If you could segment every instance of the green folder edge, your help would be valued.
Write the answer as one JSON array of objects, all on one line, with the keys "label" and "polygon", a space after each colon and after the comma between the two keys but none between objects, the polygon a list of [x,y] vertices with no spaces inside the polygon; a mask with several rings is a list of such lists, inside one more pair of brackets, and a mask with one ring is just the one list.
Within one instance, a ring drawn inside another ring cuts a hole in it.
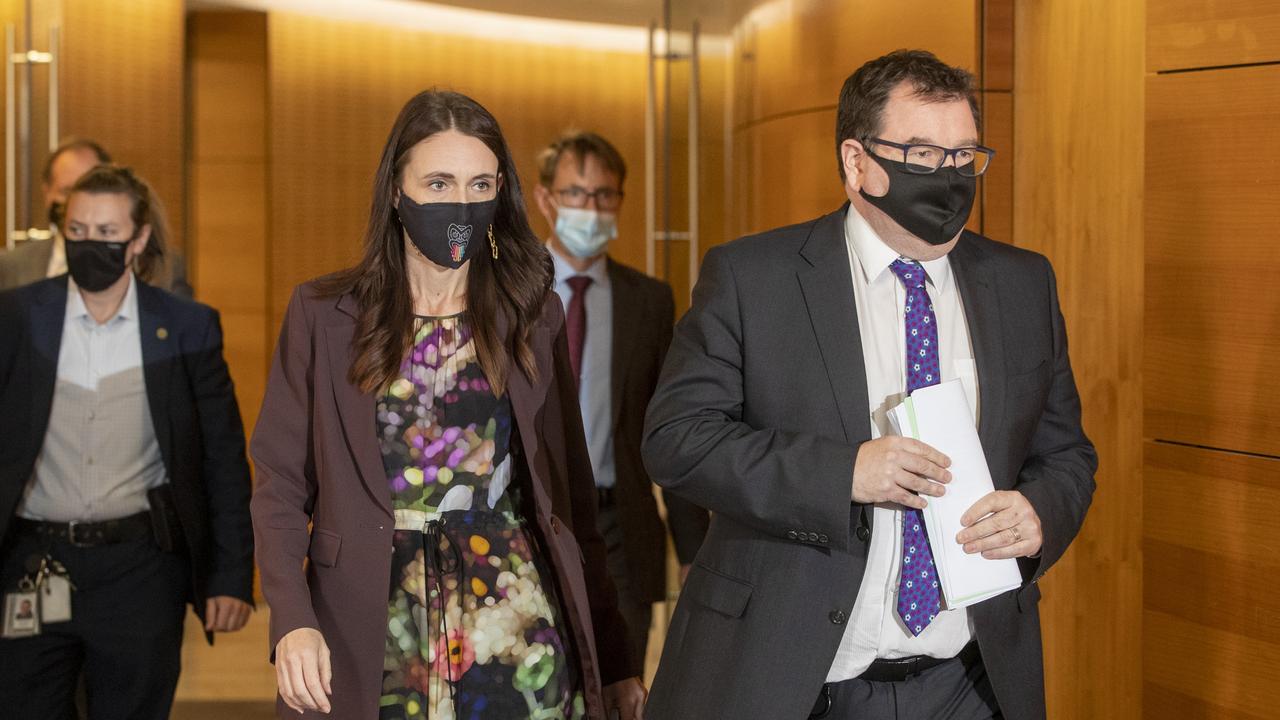
[{"label": "green folder edge", "polygon": [[[920,440],[920,435],[917,422],[916,414],[912,397],[909,396],[904,399],[904,404],[907,410],[908,418],[911,428],[911,435],[913,439]],[[935,518],[936,512],[933,508],[933,504],[929,502],[925,510],[927,516],[926,522],[938,523],[933,526],[938,527],[941,521]],[[960,598],[955,598],[955,603],[962,603],[975,598],[987,595],[990,591],[976,592]],[[944,590],[943,595],[946,596],[945,588],[941,588]]]}]

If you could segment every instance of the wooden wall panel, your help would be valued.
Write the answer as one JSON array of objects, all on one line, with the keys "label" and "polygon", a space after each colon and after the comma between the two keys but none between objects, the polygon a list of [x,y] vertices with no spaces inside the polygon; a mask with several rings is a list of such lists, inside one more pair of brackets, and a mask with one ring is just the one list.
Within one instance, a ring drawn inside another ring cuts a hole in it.
[{"label": "wooden wall panel", "polygon": [[1273,379],[1273,360],[1280,352],[1280,294],[1267,291],[1267,279],[1280,271],[1280,255],[1275,250],[1276,227],[1280,224],[1280,147],[1270,140],[1280,118],[1280,65],[1153,76],[1147,79],[1147,222],[1146,293],[1147,355],[1146,433],[1150,437],[1273,455],[1280,454],[1280,384]]},{"label": "wooden wall panel", "polygon": [[978,5],[978,12],[981,19],[981,82],[983,90],[1012,92],[1014,82],[1015,0],[979,0]]},{"label": "wooden wall panel", "polygon": [[1280,563],[1273,550],[1280,545],[1280,522],[1273,510],[1280,499],[1280,392],[1272,376],[1280,302],[1264,280],[1280,269],[1280,256],[1274,252],[1275,227],[1280,220],[1280,152],[1270,143],[1280,111],[1280,10],[1274,2],[1149,0],[1147,69],[1146,91],[1145,408],[1145,436],[1183,444],[1147,443],[1146,454],[1144,649],[1147,718],[1274,718],[1280,695]]},{"label": "wooden wall panel", "polygon": [[1280,546],[1280,522],[1273,511],[1280,501],[1280,460],[1197,448],[1149,442],[1145,445],[1148,483],[1145,499],[1146,574],[1145,595],[1147,632],[1144,653],[1149,695],[1145,717],[1164,718],[1162,696],[1169,692],[1189,698],[1199,717],[1271,718],[1280,700],[1280,686],[1273,681],[1280,672],[1280,559],[1266,549]]},{"label": "wooden wall panel", "polygon": [[979,209],[980,225],[976,228],[970,223],[971,228],[992,239],[1010,243],[1013,239],[1013,179],[1015,147],[1013,96],[1010,92],[982,92],[982,144],[997,150],[992,165],[979,181],[979,201],[974,209]]},{"label": "wooden wall panel", "polygon": [[102,143],[120,164],[131,166],[152,183],[165,205],[173,234],[173,244],[181,248],[185,238],[184,105],[184,3],[180,0],[132,0],[126,3],[106,3],[93,0],[63,0],[61,126],[63,134],[90,137]]},{"label": "wooden wall panel", "polygon": [[[1150,638],[1147,644],[1145,658],[1150,685],[1193,697],[1208,705],[1204,710],[1208,718],[1241,717],[1259,720],[1275,717],[1276,678],[1280,676],[1280,653],[1275,645],[1264,643],[1248,636],[1228,633],[1161,613],[1148,611],[1143,618]],[[1155,714],[1149,710],[1144,716],[1148,718],[1187,717],[1180,712],[1172,716]],[[1206,701],[1195,692],[1207,692],[1216,701]]]},{"label": "wooden wall panel", "polygon": [[1273,510],[1280,505],[1280,459],[1153,442],[1145,443],[1147,485],[1144,498],[1145,611],[1144,666],[1149,691],[1144,716],[1152,719],[1169,717],[1163,697],[1167,692],[1190,698],[1200,717],[1273,717],[1280,700],[1280,685],[1273,681],[1280,673],[1280,557],[1269,550],[1280,547],[1280,520]]},{"label": "wooden wall panel", "polygon": [[793,115],[755,124],[735,132],[734,169],[739,189],[735,197],[739,234],[748,234],[811,219],[837,209],[846,199],[839,177],[834,147],[835,110],[824,110]]},{"label": "wooden wall panel", "polygon": [[[645,265],[644,232],[644,109],[647,64],[642,54],[518,43],[500,43],[273,12],[269,22],[271,68],[272,246],[272,323],[278,323],[292,286],[304,280],[349,264],[357,258],[370,198],[370,183],[383,142],[401,105],[419,90],[435,86],[469,93],[498,117],[516,159],[536,230],[544,236],[549,230],[531,202],[536,175],[534,161],[537,151],[567,127],[593,129],[612,139],[628,162],[627,202],[620,218],[620,237],[611,250],[620,261],[642,269]],[[704,114],[722,114],[717,95],[708,93]],[[709,213],[719,202],[715,196],[702,205]]]},{"label": "wooden wall panel", "polygon": [[897,0],[893,2],[842,2],[838,0],[796,0],[783,3],[768,3],[745,17],[735,31],[741,49],[749,56],[740,66],[740,94],[735,109],[735,123],[739,124],[815,108],[834,107],[844,80],[865,61],[901,48],[927,48],[945,61],[978,71],[977,2],[938,2],[934,0]]},{"label": "wooden wall panel", "polygon": [[1225,66],[1252,63],[1280,61],[1280,5],[1272,0],[1147,0],[1147,69],[1152,72],[1168,70]]},{"label": "wooden wall panel", "polygon": [[190,140],[188,170],[191,219],[190,272],[198,290],[196,298],[221,310],[226,354],[246,428],[253,429],[265,389],[267,367],[277,328],[268,324],[269,255],[267,177],[267,92],[266,15],[261,12],[193,12],[188,19],[188,49]]},{"label": "wooden wall panel", "polygon": [[979,0],[981,65],[979,69],[978,80],[981,88],[982,124],[982,143],[996,150],[993,165],[980,181],[978,206],[980,222],[977,226],[971,221],[970,227],[989,238],[1010,243],[1013,238],[1013,163],[1015,143],[1014,122],[1014,80],[1015,0]]},{"label": "wooden wall panel", "polygon": [[1015,62],[1013,237],[1015,244],[1045,253],[1055,265],[1086,429],[1097,446],[1101,462],[1093,506],[1080,536],[1042,583],[1044,598],[1041,608],[1046,658],[1047,698],[1050,718],[1135,718],[1141,713],[1142,671],[1138,648],[1142,647],[1142,426],[1142,298],[1143,16],[1141,3],[1080,3],[1073,0],[1035,0],[1017,3]]}]

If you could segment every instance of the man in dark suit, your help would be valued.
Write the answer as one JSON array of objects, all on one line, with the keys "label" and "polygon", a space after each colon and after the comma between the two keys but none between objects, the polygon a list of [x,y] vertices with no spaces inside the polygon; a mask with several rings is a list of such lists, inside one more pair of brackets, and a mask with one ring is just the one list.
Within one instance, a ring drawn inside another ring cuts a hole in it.
[{"label": "man in dark suit", "polygon": [[[42,189],[44,205],[53,237],[47,240],[31,240],[17,244],[12,251],[4,251],[0,242],[0,290],[18,287],[47,278],[57,277],[67,272],[64,239],[59,232],[69,192],[76,182],[95,166],[113,162],[110,154],[98,143],[90,139],[73,137],[63,141],[48,157],[42,173]],[[152,282],[183,297],[193,297],[192,287],[186,282],[185,263],[180,253],[170,249],[164,272],[157,272]],[[164,225],[161,211],[157,206],[154,211],[156,225]]]},{"label": "man in dark suit", "polygon": [[[1093,493],[1097,457],[1083,430],[1053,271],[1045,258],[962,230],[991,152],[978,144],[978,114],[971,75],[921,51],[900,51],[867,63],[847,80],[839,98],[836,145],[849,204],[828,216],[716,247],[706,257],[691,311],[679,324],[648,418],[643,456],[655,482],[713,511],[711,525],[673,619],[646,713],[655,720],[701,717],[802,718],[1044,718],[1045,712],[1037,582],[1064,553],[1083,521]],[[911,391],[954,379],[973,390],[969,401],[996,490],[967,510],[956,544],[989,558],[1018,558],[1023,586],[969,607],[949,607],[937,586],[933,556],[919,509],[953,483],[947,457],[921,442],[893,436],[884,413]]]},{"label": "man in dark suit", "polygon": [[[81,179],[72,191],[66,221],[68,274],[0,294],[0,435],[0,589],[11,593],[25,578],[69,589],[70,617],[44,618],[39,635],[0,639],[0,706],[13,718],[68,717],[77,678],[84,670],[90,718],[166,718],[177,683],[186,603],[191,603],[209,635],[241,629],[252,608],[253,546],[249,507],[250,483],[240,416],[222,351],[221,330],[216,311],[150,286],[144,281],[163,259],[163,248],[151,231],[148,187],[124,168],[100,165]],[[43,614],[55,603],[42,594]]]},{"label": "man in dark suit", "polygon": [[[565,306],[571,360],[580,385],[579,399],[599,497],[599,528],[608,548],[608,563],[627,625],[632,657],[644,660],[654,602],[665,599],[665,531],[640,453],[644,416],[671,339],[675,308],[670,286],[608,258],[607,249],[617,232],[616,215],[622,209],[625,161],[611,143],[593,132],[568,132],[539,155],[540,180],[534,198],[553,231],[548,243],[555,266],[555,287]],[[695,555],[707,525],[707,512],[677,497],[663,495],[679,562],[687,568]]]}]

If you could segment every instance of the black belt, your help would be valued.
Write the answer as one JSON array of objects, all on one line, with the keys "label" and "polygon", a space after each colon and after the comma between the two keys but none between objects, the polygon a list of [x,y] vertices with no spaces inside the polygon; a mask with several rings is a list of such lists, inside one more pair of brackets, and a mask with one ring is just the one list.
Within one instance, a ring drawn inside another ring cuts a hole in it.
[{"label": "black belt", "polygon": [[613,507],[616,503],[616,499],[615,488],[597,487],[598,503],[598,507],[603,508],[608,508]]},{"label": "black belt", "polygon": [[[981,657],[977,642],[971,641],[953,658],[937,658],[921,655],[897,659],[877,659],[856,679],[874,682],[901,682],[918,675],[928,670],[956,659],[968,668],[981,662]],[[838,683],[825,683],[809,718],[825,718],[832,708],[832,686]]]},{"label": "black belt", "polygon": [[78,547],[89,547],[120,543],[152,535],[153,531],[149,512],[145,511],[140,513],[122,518],[98,522],[54,522],[36,521],[23,518],[16,518],[16,528],[20,531],[67,542]]},{"label": "black belt", "polygon": [[[900,682],[920,674],[927,670],[950,661],[953,658],[940,658],[919,655],[898,659],[877,659],[857,678],[875,682]],[[981,661],[977,643],[971,641],[955,657],[967,666]]]}]

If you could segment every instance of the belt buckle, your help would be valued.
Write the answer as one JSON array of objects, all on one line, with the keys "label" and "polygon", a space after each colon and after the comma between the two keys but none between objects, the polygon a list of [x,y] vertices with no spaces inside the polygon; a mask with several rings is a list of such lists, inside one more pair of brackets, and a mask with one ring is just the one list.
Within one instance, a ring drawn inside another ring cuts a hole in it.
[{"label": "belt buckle", "polygon": [[68,542],[73,546],[79,548],[84,548],[91,547],[93,543],[83,542],[77,539],[76,531],[78,527],[82,527],[87,523],[83,523],[75,521],[70,521],[68,524]]},{"label": "belt buckle", "polygon": [[920,671],[919,669],[921,662],[921,656],[913,656],[905,659],[901,666],[904,681],[918,675]]}]

